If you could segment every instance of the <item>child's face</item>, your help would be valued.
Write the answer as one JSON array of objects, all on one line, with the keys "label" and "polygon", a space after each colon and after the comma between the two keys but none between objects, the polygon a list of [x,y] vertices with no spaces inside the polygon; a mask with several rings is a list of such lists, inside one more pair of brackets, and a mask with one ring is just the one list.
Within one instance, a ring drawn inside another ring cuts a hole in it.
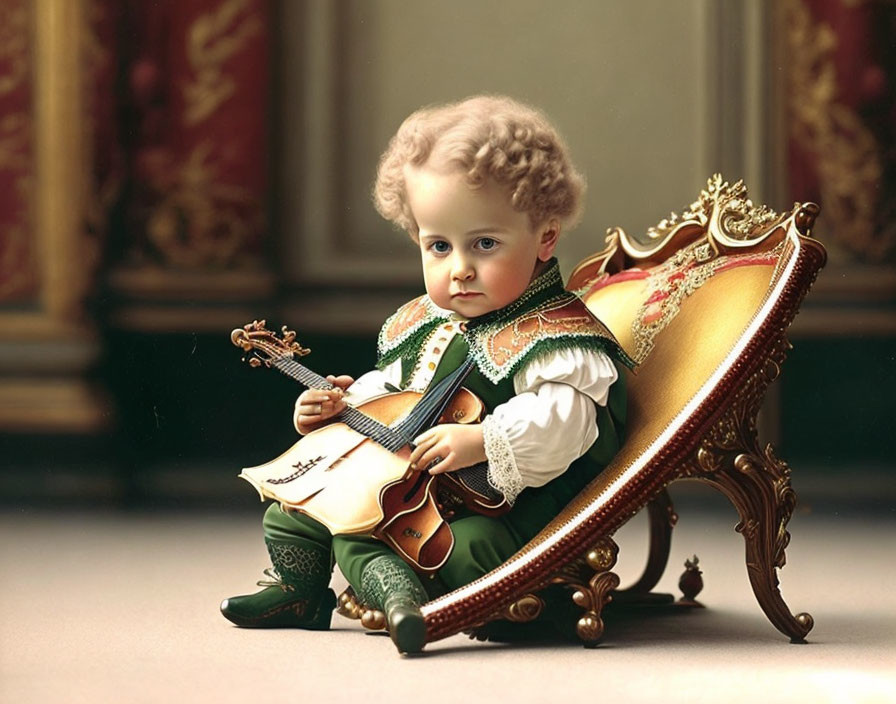
[{"label": "child's face", "polygon": [[424,166],[404,168],[409,205],[419,229],[418,237],[427,292],[436,305],[453,311],[467,318],[476,317],[508,305],[523,293],[533,277],[538,261],[547,261],[553,252],[560,226],[532,228],[528,215],[513,209],[507,189],[490,180],[478,188],[471,188],[462,172],[456,171],[445,173]]}]

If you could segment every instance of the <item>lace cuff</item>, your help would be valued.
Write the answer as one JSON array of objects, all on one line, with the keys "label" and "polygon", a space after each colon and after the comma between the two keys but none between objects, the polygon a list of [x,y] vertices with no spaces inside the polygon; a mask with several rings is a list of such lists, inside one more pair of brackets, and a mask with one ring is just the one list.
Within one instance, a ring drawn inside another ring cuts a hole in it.
[{"label": "lace cuff", "polygon": [[484,447],[488,463],[487,479],[492,486],[504,495],[508,503],[512,505],[518,495],[525,487],[520,473],[516,463],[510,442],[503,428],[490,416],[486,416],[482,423]]}]

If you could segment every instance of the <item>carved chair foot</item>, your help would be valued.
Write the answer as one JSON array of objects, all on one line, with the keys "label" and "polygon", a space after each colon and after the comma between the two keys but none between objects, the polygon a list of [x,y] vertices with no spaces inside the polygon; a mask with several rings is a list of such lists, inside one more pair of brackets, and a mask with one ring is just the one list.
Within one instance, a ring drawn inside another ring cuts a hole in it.
[{"label": "carved chair foot", "polygon": [[369,630],[381,630],[385,629],[386,623],[385,616],[382,611],[372,609],[361,603],[351,587],[348,588],[338,596],[336,612],[349,619],[360,620],[363,627]]},{"label": "carved chair foot", "polygon": [[794,642],[804,642],[805,637],[815,624],[809,613],[792,614],[780,593],[777,572],[786,563],[785,550],[791,537],[786,528],[796,504],[796,495],[790,484],[790,467],[775,456],[772,446],[768,444],[764,451],[740,452],[727,462],[722,463],[715,473],[699,477],[724,493],[738,510],[740,520],[734,529],[744,536],[747,572],[755,596],[761,608],[773,625]]},{"label": "carved chair foot", "polygon": [[618,546],[609,536],[601,539],[584,557],[572,563],[553,579],[554,583],[563,584],[573,589],[572,599],[575,604],[584,610],[576,625],[576,634],[586,647],[595,647],[602,639],[605,627],[602,615],[603,608],[612,600],[612,593],[619,585],[619,577],[610,570],[616,563],[618,552]]}]

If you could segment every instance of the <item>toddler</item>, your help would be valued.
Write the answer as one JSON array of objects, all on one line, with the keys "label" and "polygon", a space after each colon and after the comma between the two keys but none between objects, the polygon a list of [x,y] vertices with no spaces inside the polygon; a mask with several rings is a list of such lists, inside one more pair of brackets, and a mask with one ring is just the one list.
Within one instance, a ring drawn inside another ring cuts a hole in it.
[{"label": "toddler", "polygon": [[331,535],[325,524],[273,503],[264,517],[264,535],[273,564],[272,581],[256,594],[227,599],[220,606],[225,617],[241,626],[328,629],[336,598],[328,587],[334,559],[362,602],[383,612],[392,638],[400,652],[419,652],[427,640],[420,605],[431,597],[462,586],[499,566],[535,535],[609,462],[621,444],[625,418],[625,390],[616,364],[631,362],[608,331],[564,285],[553,254],[562,230],[577,222],[585,185],[557,132],[539,111],[506,97],[478,96],[457,103],[420,109],[404,121],[381,158],[373,194],[378,212],[408,233],[420,251],[426,294],[404,305],[386,321],[379,335],[377,368],[358,379],[332,375],[333,390],[308,389],[297,400],[294,419],[298,433],[306,434],[347,407],[395,389],[424,391],[471,358],[475,366],[463,385],[481,399],[487,411],[481,424],[440,424],[418,435],[410,459],[412,469],[439,474],[487,461],[487,480],[513,508],[497,518],[461,511],[449,522],[456,543],[445,565],[432,577],[421,577],[387,545],[369,536]]}]

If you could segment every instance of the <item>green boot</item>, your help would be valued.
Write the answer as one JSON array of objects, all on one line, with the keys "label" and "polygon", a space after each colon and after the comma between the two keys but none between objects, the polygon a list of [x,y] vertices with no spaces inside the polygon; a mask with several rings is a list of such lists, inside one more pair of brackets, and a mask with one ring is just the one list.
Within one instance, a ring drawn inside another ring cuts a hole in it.
[{"label": "green boot", "polygon": [[364,603],[385,613],[388,631],[400,653],[416,653],[421,651],[425,644],[426,629],[420,606],[427,601],[427,595],[418,578],[408,565],[396,555],[380,555],[365,566],[361,574],[360,597]]},{"label": "green boot", "polygon": [[266,588],[254,594],[227,598],[221,604],[221,613],[237,626],[265,628],[295,627],[313,630],[328,630],[336,600],[335,593],[327,588],[331,574],[329,549],[310,541],[297,538],[292,543],[265,539],[273,566],[264,571],[271,579],[258,581],[258,585]]}]

